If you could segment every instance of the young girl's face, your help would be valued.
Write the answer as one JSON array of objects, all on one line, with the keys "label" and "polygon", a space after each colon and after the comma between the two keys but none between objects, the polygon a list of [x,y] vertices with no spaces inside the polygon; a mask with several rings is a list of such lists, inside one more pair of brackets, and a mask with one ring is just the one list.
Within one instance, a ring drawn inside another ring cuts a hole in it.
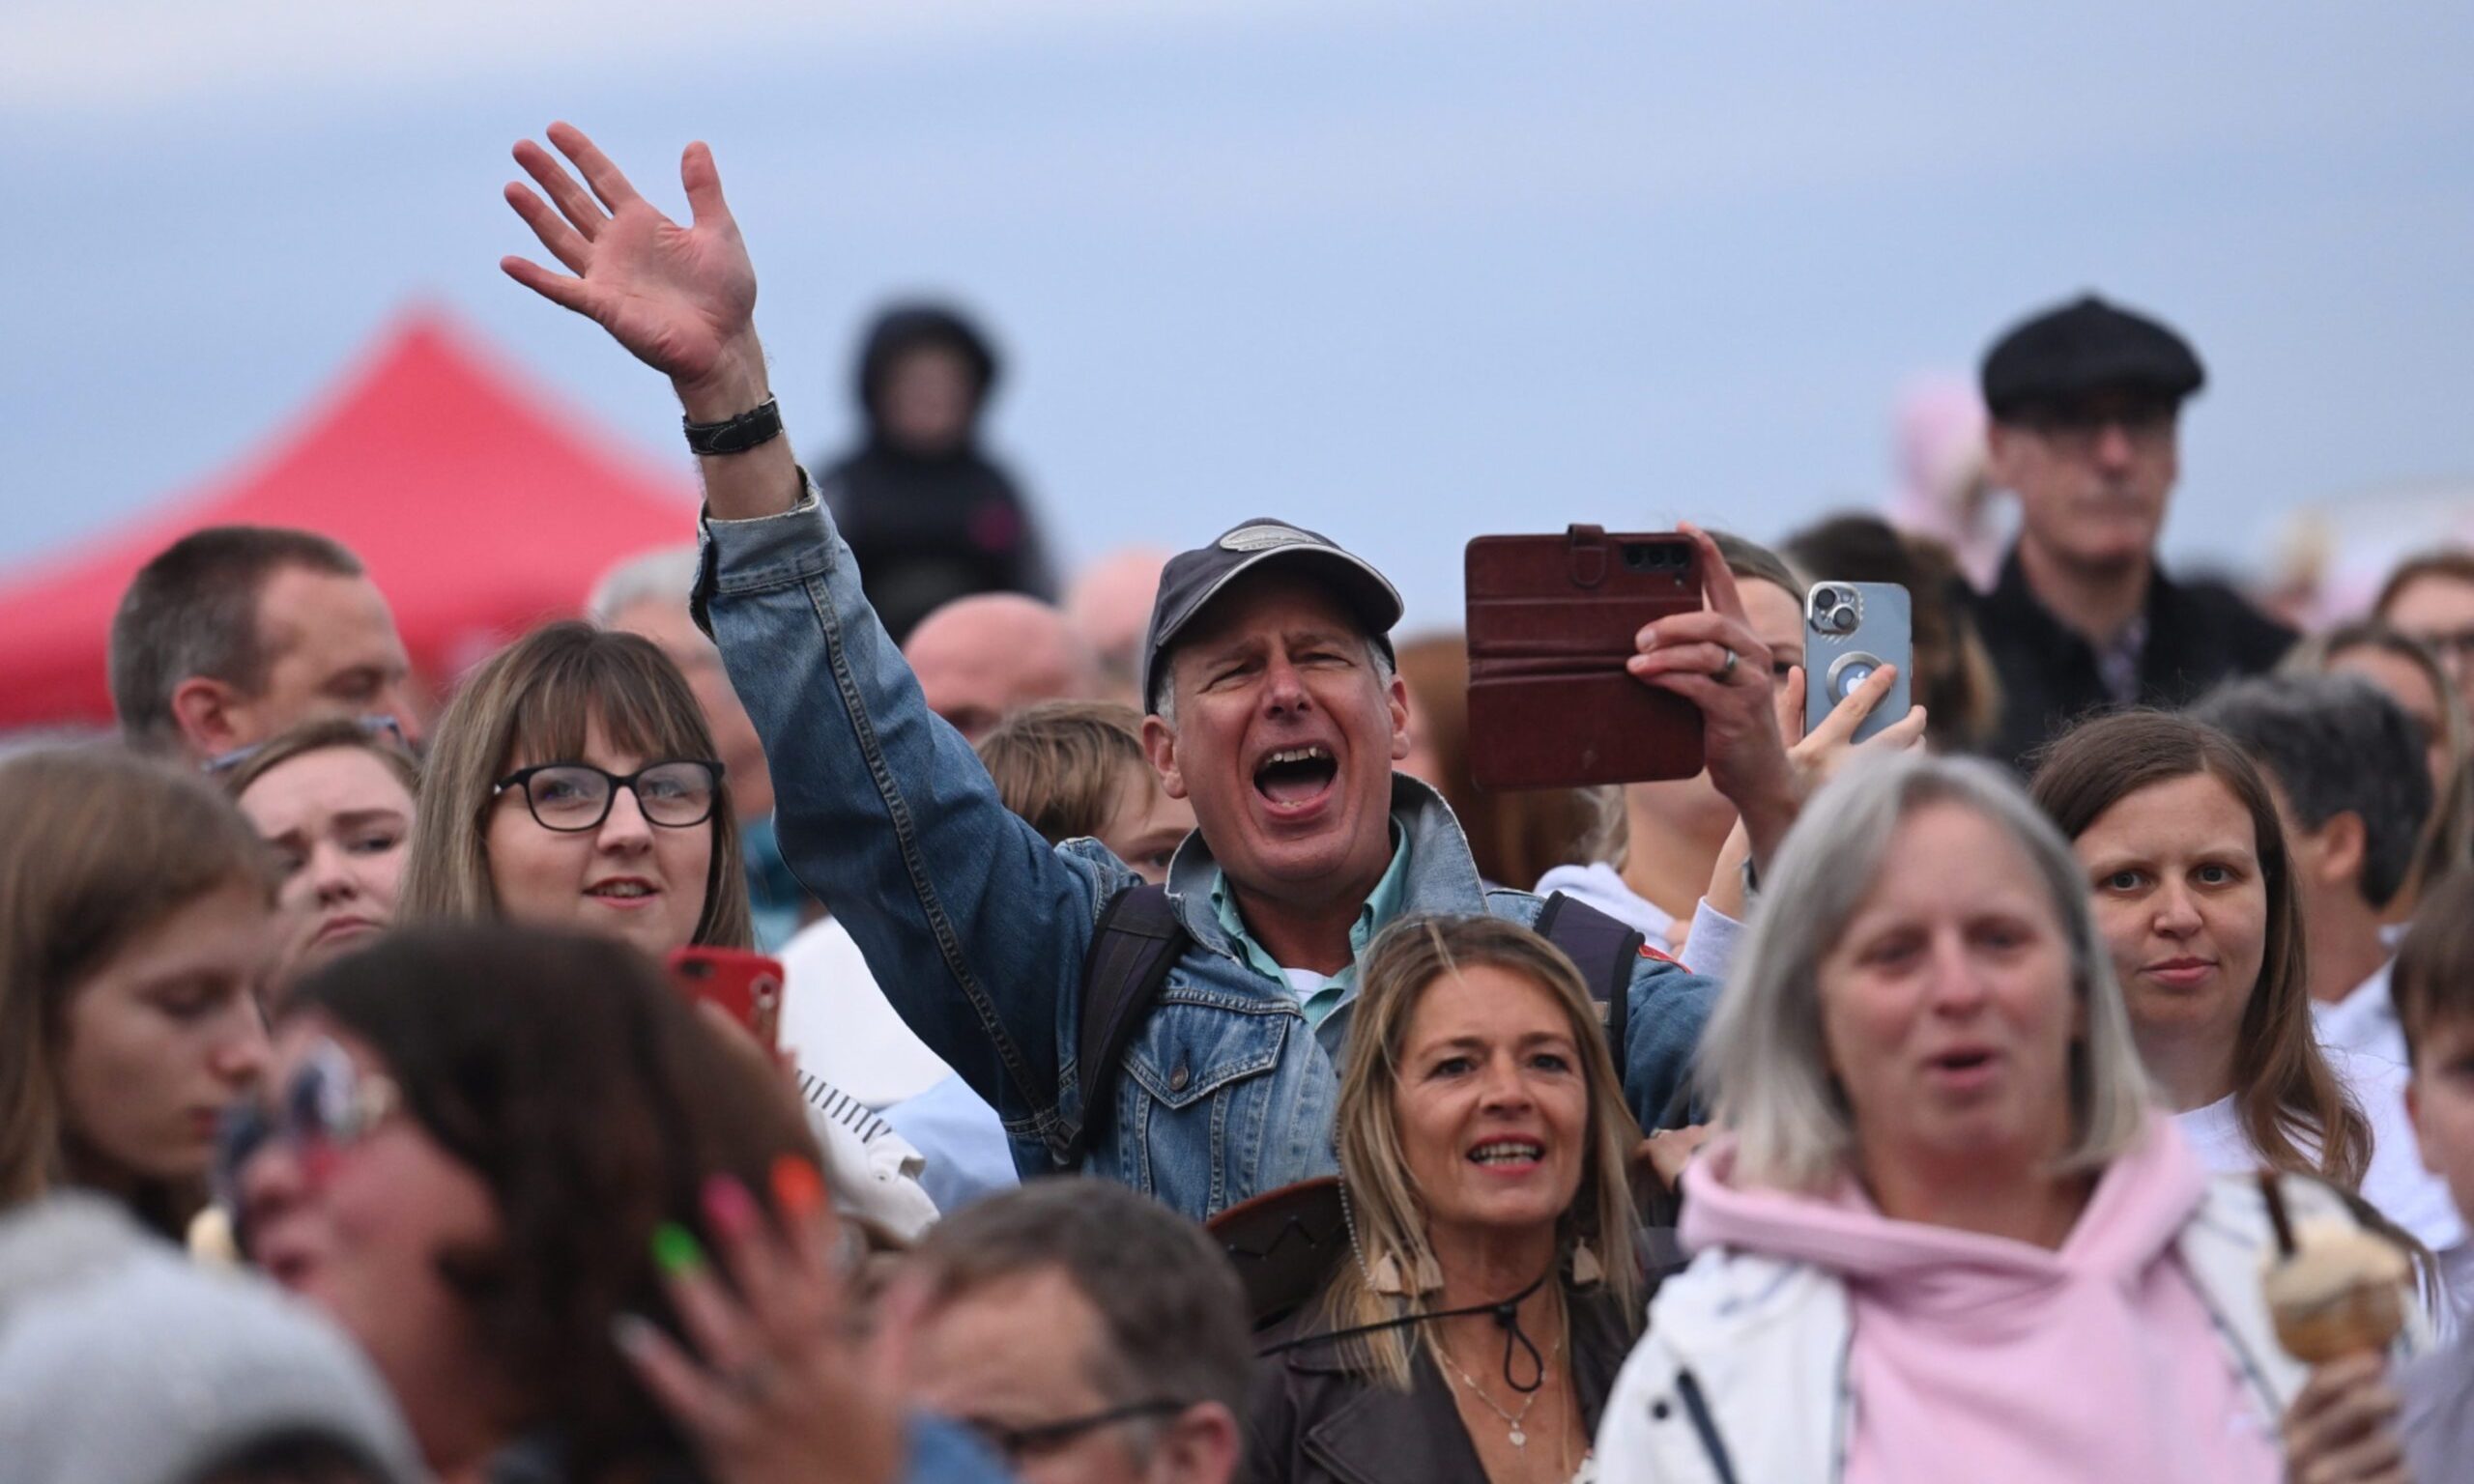
[{"label": "young girl's face", "polygon": [[1147,765],[1128,764],[1120,769],[1113,806],[1097,838],[1149,884],[1165,884],[1170,860],[1180,842],[1194,829],[1194,813],[1186,801],[1168,797]]},{"label": "young girl's face", "polygon": [[187,903],[133,939],[70,992],[58,1078],[63,1129],[83,1164],[76,1177],[108,1187],[137,1181],[186,1180],[206,1174],[223,1108],[257,1085],[271,1053],[257,994],[273,947],[274,919],[256,888],[234,883]]}]

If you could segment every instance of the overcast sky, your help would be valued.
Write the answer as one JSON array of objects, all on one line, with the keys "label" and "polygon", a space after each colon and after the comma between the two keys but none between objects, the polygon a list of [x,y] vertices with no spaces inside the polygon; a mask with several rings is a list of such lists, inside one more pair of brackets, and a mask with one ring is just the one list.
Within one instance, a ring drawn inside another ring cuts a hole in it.
[{"label": "overcast sky", "polygon": [[2466,400],[2474,382],[2474,9],[2458,0],[2376,4],[1756,5],[890,0],[886,4],[252,0],[0,0],[0,562],[14,567],[209,478],[278,433],[411,299],[446,302],[546,386],[686,480],[666,388],[584,323],[532,300],[495,268],[530,237],[498,197],[513,139],[563,116],[590,129],[657,199],[676,204],[679,146],[709,139],[763,281],[760,313],[792,435],[812,454],[848,434],[849,349],[870,306],[893,292],[950,293],[987,316],[1012,362],[993,431],[1074,556],[1134,539],[1189,545],[1250,514],[1286,514],[1360,547],[1395,573],[1422,622],[1453,614],[1460,542],[1480,531],[1705,519],[1769,537],[1835,504],[1872,500],[1888,479],[1888,410],[1916,374],[1968,371],[1991,334],[2025,311],[2092,286],[2175,322],[2208,360],[2212,386],[2190,413],[2169,549],[2189,560],[2255,557],[2285,510],[2346,494],[2474,475]]}]

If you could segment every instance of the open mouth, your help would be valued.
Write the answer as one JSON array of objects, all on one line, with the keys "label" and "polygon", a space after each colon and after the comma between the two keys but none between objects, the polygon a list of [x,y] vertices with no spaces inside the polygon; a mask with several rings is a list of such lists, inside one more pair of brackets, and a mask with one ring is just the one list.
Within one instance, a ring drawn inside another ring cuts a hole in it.
[{"label": "open mouth", "polygon": [[1975,1096],[1986,1092],[1999,1083],[2001,1058],[1998,1052],[1980,1047],[1962,1047],[1943,1052],[1928,1060],[1926,1074],[1929,1084],[1944,1093],[1965,1096]]},{"label": "open mouth", "polygon": [[1470,1162],[1492,1166],[1534,1164],[1543,1159],[1543,1145],[1525,1140],[1504,1139],[1487,1141],[1471,1150],[1466,1156]]},{"label": "open mouth", "polygon": [[623,902],[644,900],[657,895],[657,889],[647,882],[634,879],[619,879],[599,883],[588,889],[586,895],[601,899]]},{"label": "open mouth", "polygon": [[1253,781],[1258,793],[1278,807],[1292,807],[1309,802],[1328,789],[1337,776],[1337,763],[1327,749],[1317,743],[1276,751],[1266,756],[1256,766]]}]

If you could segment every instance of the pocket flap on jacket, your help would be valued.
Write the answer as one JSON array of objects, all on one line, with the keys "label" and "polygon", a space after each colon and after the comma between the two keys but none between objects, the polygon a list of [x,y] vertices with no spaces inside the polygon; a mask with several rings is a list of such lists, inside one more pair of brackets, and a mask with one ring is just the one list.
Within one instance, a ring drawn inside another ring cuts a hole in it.
[{"label": "pocket flap on jacket", "polygon": [[1154,1099],[1172,1109],[1191,1105],[1234,1082],[1268,1072],[1277,1067],[1289,1026],[1297,1019],[1293,1014],[1269,1014],[1226,1010],[1169,999],[1159,1008],[1130,1052],[1126,1064],[1135,1080]]}]

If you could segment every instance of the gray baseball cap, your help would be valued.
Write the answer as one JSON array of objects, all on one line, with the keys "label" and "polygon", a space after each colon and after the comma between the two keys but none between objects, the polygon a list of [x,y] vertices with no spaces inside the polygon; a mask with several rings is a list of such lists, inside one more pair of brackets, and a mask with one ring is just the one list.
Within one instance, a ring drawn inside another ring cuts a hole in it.
[{"label": "gray baseball cap", "polygon": [[1141,680],[1145,708],[1156,712],[1167,653],[1207,604],[1241,577],[1275,564],[1299,570],[1345,603],[1388,659],[1393,653],[1388,632],[1400,620],[1404,607],[1396,590],[1375,567],[1321,534],[1271,517],[1243,522],[1207,545],[1176,555],[1164,567],[1147,633]]}]

